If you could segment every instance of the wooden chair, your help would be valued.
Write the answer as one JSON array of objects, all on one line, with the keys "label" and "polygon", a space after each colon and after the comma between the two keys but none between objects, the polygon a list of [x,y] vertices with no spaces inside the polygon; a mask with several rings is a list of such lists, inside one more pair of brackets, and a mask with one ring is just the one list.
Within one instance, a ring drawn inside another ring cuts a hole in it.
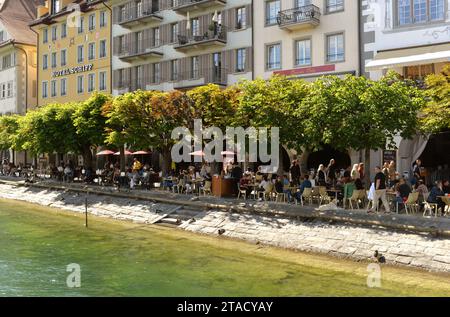
[{"label": "wooden chair", "polygon": [[304,206],[304,202],[305,200],[309,201],[310,204],[312,204],[313,200],[312,192],[312,188],[304,188],[304,190],[301,196],[300,195],[301,201],[301,205]]},{"label": "wooden chair", "polygon": [[358,190],[354,190],[351,197],[347,198],[349,205],[352,210],[354,209],[353,202],[357,203],[356,204],[357,209],[360,209],[360,207],[361,191],[364,195],[364,191]]},{"label": "wooden chair", "polygon": [[429,203],[428,201],[429,193],[424,194],[424,211],[423,216],[425,217],[427,213],[428,212],[430,216],[433,216],[433,210],[435,214],[435,217],[437,217],[438,211],[438,205],[435,203]]},{"label": "wooden chair", "polygon": [[408,214],[411,212],[418,212],[419,208],[418,201],[419,197],[419,193],[417,192],[413,192],[415,193],[410,193],[406,202],[404,203],[406,214]]},{"label": "wooden chair", "polygon": [[238,186],[238,197],[236,198],[240,199],[242,194],[242,196],[243,196],[246,201],[247,199],[247,190],[245,189],[241,189],[240,184],[236,185]]},{"label": "wooden chair", "polygon": [[328,194],[326,188],[327,187],[319,187],[319,198],[320,196],[319,204],[320,206],[324,202],[330,203],[332,200],[332,199]]},{"label": "wooden chair", "polygon": [[276,192],[275,201],[278,202],[287,202],[287,194],[283,192],[279,193],[280,192]]},{"label": "wooden chair", "polygon": [[204,187],[203,185],[200,189],[200,193],[204,193],[203,194],[205,197],[208,193],[210,196],[211,192],[212,185],[211,181],[205,181]]}]

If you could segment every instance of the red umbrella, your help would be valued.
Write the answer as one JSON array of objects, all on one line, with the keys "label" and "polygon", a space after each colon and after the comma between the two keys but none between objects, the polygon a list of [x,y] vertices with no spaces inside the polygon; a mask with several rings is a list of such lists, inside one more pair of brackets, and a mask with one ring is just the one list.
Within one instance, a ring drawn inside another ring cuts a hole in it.
[{"label": "red umbrella", "polygon": [[[133,153],[127,150],[125,152],[126,157],[127,156],[133,155]],[[113,154],[116,156],[120,156],[120,152],[117,152]]]},{"label": "red umbrella", "polygon": [[98,156],[104,156],[113,155],[114,153],[114,152],[109,150],[105,150],[103,151],[102,151],[96,154]]},{"label": "red umbrella", "polygon": [[152,153],[145,151],[136,151],[138,152],[134,152],[133,155],[149,155]]}]

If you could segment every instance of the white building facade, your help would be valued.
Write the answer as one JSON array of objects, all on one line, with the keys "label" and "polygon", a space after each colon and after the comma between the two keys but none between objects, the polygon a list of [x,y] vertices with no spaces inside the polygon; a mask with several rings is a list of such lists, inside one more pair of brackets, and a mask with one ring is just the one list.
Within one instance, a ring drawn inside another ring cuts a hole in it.
[{"label": "white building facade", "polygon": [[169,91],[175,89],[184,90],[212,83],[225,87],[235,83],[241,79],[252,79],[253,60],[252,41],[252,0],[246,0],[152,0],[135,0],[131,1],[112,1],[113,15],[113,59],[112,63],[113,73],[113,94],[117,95],[139,89]]},{"label": "white building facade", "polygon": [[[365,66],[365,74],[372,79],[377,80],[389,70],[394,70],[406,78],[416,80],[420,84],[427,75],[441,72],[444,66],[450,64],[450,0],[362,0],[362,41],[363,48],[362,59]],[[413,140],[403,140],[398,137],[396,156],[398,171],[403,174],[410,171],[412,163],[422,156],[429,142],[428,138],[418,136]],[[372,159],[373,165],[379,165],[383,163],[383,153],[375,153]]]}]

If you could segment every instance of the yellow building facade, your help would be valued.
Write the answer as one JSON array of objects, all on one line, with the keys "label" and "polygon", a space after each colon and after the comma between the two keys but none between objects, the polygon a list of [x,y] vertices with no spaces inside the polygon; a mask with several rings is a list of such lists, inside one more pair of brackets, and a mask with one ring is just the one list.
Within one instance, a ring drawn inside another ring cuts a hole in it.
[{"label": "yellow building facade", "polygon": [[85,0],[80,1],[58,0],[46,1],[45,5],[38,7],[37,19],[31,25],[32,29],[38,34],[38,106],[53,103],[61,103],[87,100],[95,91],[111,93],[111,8],[103,1]]}]

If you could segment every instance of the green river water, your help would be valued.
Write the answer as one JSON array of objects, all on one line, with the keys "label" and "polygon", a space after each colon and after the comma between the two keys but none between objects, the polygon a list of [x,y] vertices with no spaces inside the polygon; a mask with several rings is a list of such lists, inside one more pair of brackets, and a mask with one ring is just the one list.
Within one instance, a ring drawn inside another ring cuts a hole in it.
[{"label": "green river water", "polygon": [[[324,257],[274,249],[219,238],[205,237],[165,228],[132,224],[90,217],[89,229],[85,228],[82,216],[29,204],[0,200],[0,296],[356,296],[390,296],[417,295],[446,296],[450,295],[449,279],[448,275],[434,275],[418,271],[386,267],[383,272],[382,288],[373,289],[367,288],[366,277],[367,263],[355,263]],[[67,275],[66,266],[75,262],[81,266],[81,288],[69,288],[66,283]]]}]

